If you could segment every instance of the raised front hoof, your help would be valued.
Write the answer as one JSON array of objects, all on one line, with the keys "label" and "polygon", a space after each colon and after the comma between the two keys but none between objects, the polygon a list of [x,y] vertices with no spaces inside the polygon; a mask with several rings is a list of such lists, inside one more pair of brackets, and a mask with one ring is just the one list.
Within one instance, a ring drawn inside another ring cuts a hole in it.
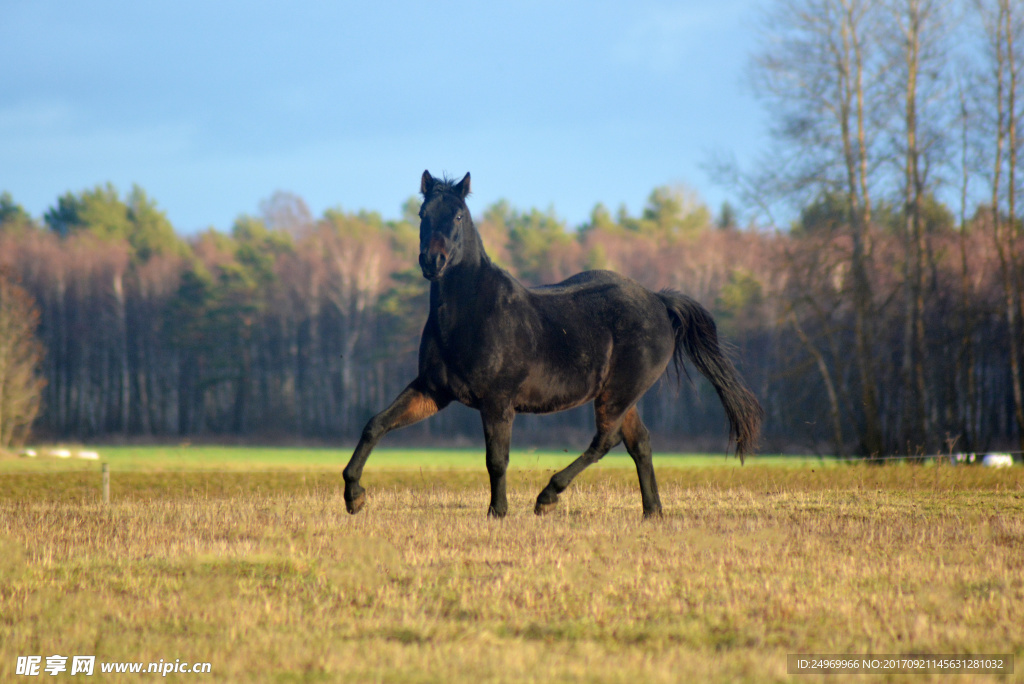
[{"label": "raised front hoof", "polygon": [[539,516],[546,515],[551,512],[556,508],[558,501],[558,494],[552,491],[550,486],[542,490],[538,496],[534,510],[535,514]]},{"label": "raised front hoof", "polygon": [[557,507],[558,499],[557,494],[552,494],[542,491],[537,500],[534,511],[536,515],[541,516],[549,514]]},{"label": "raised front hoof", "polygon": [[536,515],[541,516],[547,515],[553,511],[557,508],[557,501],[552,503],[542,503],[538,502],[535,506],[534,511]]},{"label": "raised front hoof", "polygon": [[345,498],[346,504],[346,508],[348,513],[353,515],[357,513],[364,507],[366,500],[366,495],[365,491],[362,491],[350,498],[347,493]]}]

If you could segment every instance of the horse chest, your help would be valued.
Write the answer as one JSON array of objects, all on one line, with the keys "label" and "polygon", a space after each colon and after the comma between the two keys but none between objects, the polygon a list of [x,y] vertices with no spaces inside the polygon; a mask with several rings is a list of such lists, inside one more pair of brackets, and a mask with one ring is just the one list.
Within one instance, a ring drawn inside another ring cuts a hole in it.
[{"label": "horse chest", "polygon": [[471,329],[452,328],[441,332],[440,348],[442,357],[449,376],[471,385],[489,382],[501,369],[495,365],[495,357],[487,353],[482,339]]},{"label": "horse chest", "polygon": [[443,369],[444,384],[461,403],[473,407],[477,406],[477,397],[488,395],[502,387],[507,387],[509,394],[513,393],[516,379],[526,374],[509,354],[498,351],[500,345],[495,345],[494,331],[483,328],[479,325],[446,321],[442,312],[438,310],[438,325],[434,333],[436,349]]}]

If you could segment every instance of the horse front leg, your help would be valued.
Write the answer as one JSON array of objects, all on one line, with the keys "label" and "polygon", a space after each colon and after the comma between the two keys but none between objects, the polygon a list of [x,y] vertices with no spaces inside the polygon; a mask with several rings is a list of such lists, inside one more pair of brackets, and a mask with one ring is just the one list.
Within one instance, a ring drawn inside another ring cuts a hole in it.
[{"label": "horse front leg", "polygon": [[351,515],[359,512],[365,504],[365,490],[360,484],[363,468],[371,452],[381,438],[390,431],[416,423],[436,413],[450,403],[426,389],[425,384],[417,378],[383,411],[374,416],[367,424],[349,462],[343,472],[345,487],[344,496],[347,510]]},{"label": "horse front leg", "polygon": [[514,411],[510,405],[481,409],[486,447],[486,464],[490,480],[491,496],[488,512],[488,517],[503,518],[507,513],[508,507],[506,491],[506,473],[508,465]]}]

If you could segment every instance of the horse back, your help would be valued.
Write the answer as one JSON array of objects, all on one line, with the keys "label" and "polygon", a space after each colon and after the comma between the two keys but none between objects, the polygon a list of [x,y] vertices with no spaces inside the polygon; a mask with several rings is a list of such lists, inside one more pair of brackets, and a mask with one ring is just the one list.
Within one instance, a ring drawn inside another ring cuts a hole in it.
[{"label": "horse back", "polygon": [[529,289],[529,301],[543,330],[533,356],[532,371],[524,387],[527,391],[536,383],[545,392],[546,386],[554,384],[566,390],[560,394],[573,399],[562,403],[570,405],[584,403],[605,393],[614,385],[627,386],[648,386],[661,375],[671,358],[674,335],[667,310],[656,294],[630,279],[609,271],[587,271],[573,276],[559,283]]},{"label": "horse back", "polygon": [[670,324],[665,307],[657,295],[635,281],[612,271],[593,270],[579,273],[559,283],[530,288],[534,305],[546,319],[587,327],[603,327],[614,333],[616,338],[628,338],[631,332],[649,332],[653,333],[670,331]]}]

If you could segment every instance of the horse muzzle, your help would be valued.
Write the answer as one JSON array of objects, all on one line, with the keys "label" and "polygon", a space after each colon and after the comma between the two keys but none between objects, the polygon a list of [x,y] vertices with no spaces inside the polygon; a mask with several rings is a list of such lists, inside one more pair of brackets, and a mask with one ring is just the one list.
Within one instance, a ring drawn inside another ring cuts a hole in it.
[{"label": "horse muzzle", "polygon": [[445,271],[449,263],[447,255],[441,251],[433,252],[421,253],[419,257],[419,262],[423,276],[427,279],[433,281],[440,279]]}]

